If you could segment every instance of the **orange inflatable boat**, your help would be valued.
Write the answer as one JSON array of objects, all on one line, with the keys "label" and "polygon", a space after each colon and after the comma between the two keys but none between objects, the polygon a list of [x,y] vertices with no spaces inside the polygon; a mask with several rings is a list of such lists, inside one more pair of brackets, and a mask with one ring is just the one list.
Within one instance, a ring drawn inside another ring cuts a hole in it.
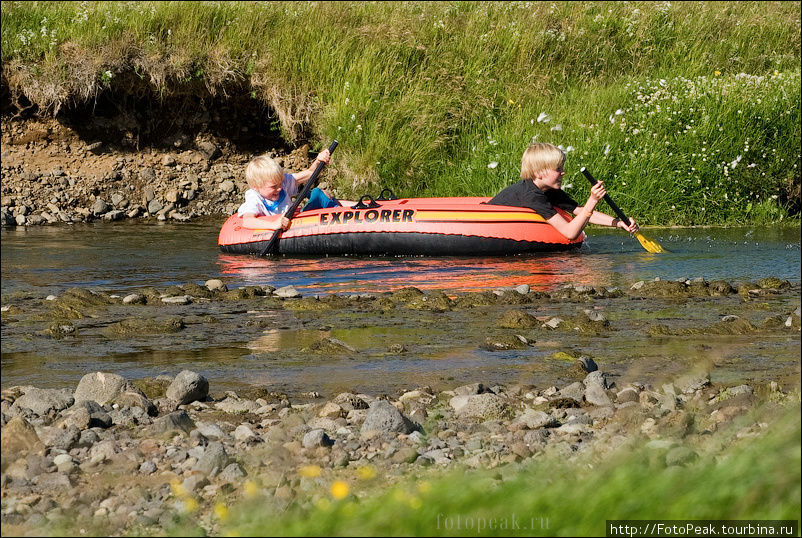
[{"label": "orange inflatable boat", "polygon": [[[296,212],[288,228],[279,237],[278,254],[338,255],[365,255],[484,256],[573,249],[581,246],[585,238],[584,233],[574,240],[568,240],[532,209],[485,204],[491,198],[477,197],[449,198],[406,198],[375,201],[366,195],[357,203],[344,201],[341,207]],[[223,252],[237,254],[260,254],[274,235],[274,230],[242,228],[242,218],[234,214],[222,225],[217,243]]]}]

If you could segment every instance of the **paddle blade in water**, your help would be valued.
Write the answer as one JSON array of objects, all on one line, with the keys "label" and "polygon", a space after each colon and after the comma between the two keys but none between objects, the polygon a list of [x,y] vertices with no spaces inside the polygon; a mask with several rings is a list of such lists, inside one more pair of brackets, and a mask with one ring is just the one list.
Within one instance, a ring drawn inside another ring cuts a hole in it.
[{"label": "paddle blade in water", "polygon": [[665,251],[661,245],[655,241],[644,236],[640,233],[636,233],[635,236],[643,247],[646,250],[651,253],[661,253]]}]

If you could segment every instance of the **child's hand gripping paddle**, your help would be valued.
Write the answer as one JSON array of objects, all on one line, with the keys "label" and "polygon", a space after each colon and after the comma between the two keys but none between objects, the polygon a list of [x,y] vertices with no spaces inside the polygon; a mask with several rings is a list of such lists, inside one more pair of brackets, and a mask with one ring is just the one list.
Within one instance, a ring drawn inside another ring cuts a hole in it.
[{"label": "child's hand gripping paddle", "polygon": [[[659,243],[644,236],[639,232],[633,234],[638,240],[645,250],[651,253],[660,253],[665,251]],[[629,219],[617,205],[613,201],[607,193],[603,198],[606,202],[615,212],[619,219],[628,224],[631,223]],[[579,170],[588,180],[592,186],[596,184],[596,180],[584,166]]]}]

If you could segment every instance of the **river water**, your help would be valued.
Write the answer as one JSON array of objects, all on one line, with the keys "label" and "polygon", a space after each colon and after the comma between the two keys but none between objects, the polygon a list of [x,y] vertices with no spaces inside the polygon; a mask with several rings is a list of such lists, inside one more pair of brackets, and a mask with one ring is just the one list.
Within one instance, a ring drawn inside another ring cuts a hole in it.
[{"label": "river water", "polygon": [[[549,336],[541,332],[526,333],[538,339],[537,346],[522,351],[496,352],[481,349],[486,333],[494,331],[494,320],[470,309],[443,313],[327,313],[266,313],[276,319],[255,331],[246,324],[265,314],[219,304],[194,304],[174,313],[187,319],[190,326],[178,335],[146,335],[124,339],[107,337],[106,326],[132,310],[113,311],[107,320],[75,319],[78,336],[59,340],[42,334],[43,325],[34,332],[14,322],[3,323],[2,386],[26,384],[42,387],[75,386],[84,373],[107,370],[133,379],[190,369],[206,374],[217,391],[263,384],[286,392],[361,390],[372,393],[437,383],[447,388],[463,383],[521,381],[552,384],[564,381],[565,364],[548,358],[557,350],[571,349],[607,360],[605,371],[622,374],[635,368],[648,377],[715,356],[717,380],[737,382],[742,379],[769,381],[783,375],[798,379],[799,335],[793,332],[752,340],[750,335],[734,338],[719,337],[713,354],[706,338],[643,339],[644,323],[669,320],[678,325],[710,325],[729,312],[750,316],[757,325],[769,312],[786,316],[800,303],[796,296],[742,313],[736,296],[724,303],[709,301],[676,306],[613,301],[606,312],[620,330],[617,337]],[[77,286],[118,294],[150,286],[158,288],[220,278],[231,288],[249,285],[295,286],[305,297],[312,294],[383,292],[407,286],[444,290],[450,294],[526,284],[539,291],[551,291],[567,283],[623,287],[639,280],[688,278],[723,279],[732,283],[772,276],[800,284],[800,228],[739,228],[649,229],[644,232],[670,252],[649,255],[632,236],[612,230],[591,229],[584,247],[569,253],[486,258],[422,257],[295,257],[261,258],[221,254],[216,243],[220,219],[186,223],[117,223],[2,229],[2,292],[4,305],[15,303],[14,297],[45,297]],[[359,356],[311,356],[303,350],[323,335],[339,339],[359,350]],[[565,315],[585,307],[542,305],[536,314]],[[409,349],[403,355],[387,352],[400,344]],[[217,326],[198,321],[209,315],[216,317]]]},{"label": "river water", "polygon": [[404,286],[442,289],[456,292],[527,283],[534,289],[549,290],[564,284],[613,285],[658,277],[664,280],[701,277],[706,279],[753,280],[771,275],[794,282],[800,282],[800,232],[798,228],[730,228],[652,229],[643,231],[649,238],[657,240],[669,253],[648,254],[635,239],[622,232],[603,229],[590,229],[585,246],[575,252],[487,258],[418,257],[261,258],[220,253],[216,242],[220,221],[152,224],[118,223],[2,229],[2,294],[22,290],[56,294],[72,286],[121,293],[137,287],[163,286],[221,278],[231,287],[268,284],[277,287],[292,285],[304,294],[386,291]]}]

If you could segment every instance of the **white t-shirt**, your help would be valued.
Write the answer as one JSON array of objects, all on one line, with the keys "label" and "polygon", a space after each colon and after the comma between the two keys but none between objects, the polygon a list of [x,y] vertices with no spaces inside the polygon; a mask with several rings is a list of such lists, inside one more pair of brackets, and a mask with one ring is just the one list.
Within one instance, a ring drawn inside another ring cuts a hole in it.
[{"label": "white t-shirt", "polygon": [[264,216],[281,215],[285,214],[292,204],[292,197],[298,193],[298,189],[295,178],[292,174],[285,173],[279,200],[275,202],[264,198],[254,189],[248,189],[245,194],[245,199],[244,203],[240,205],[237,212],[239,216],[251,213],[257,216]]}]

